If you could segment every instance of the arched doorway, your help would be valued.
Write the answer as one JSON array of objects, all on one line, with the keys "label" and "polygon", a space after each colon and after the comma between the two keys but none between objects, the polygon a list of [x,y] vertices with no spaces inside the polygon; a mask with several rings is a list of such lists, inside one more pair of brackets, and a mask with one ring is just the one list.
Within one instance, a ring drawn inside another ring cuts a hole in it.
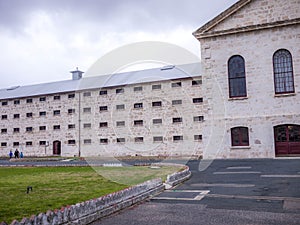
[{"label": "arched doorway", "polygon": [[275,144],[275,154],[276,156],[287,155],[291,156],[294,155],[300,155],[300,125],[295,125],[289,124],[290,125],[284,125],[274,126]]},{"label": "arched doorway", "polygon": [[53,155],[61,155],[61,142],[57,140],[53,142]]}]

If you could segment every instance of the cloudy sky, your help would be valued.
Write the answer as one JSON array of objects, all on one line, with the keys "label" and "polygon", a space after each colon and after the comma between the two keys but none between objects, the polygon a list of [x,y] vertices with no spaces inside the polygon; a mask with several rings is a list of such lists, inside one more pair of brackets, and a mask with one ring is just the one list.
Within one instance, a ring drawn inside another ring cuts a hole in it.
[{"label": "cloudy sky", "polygon": [[180,46],[192,52],[200,57],[200,47],[198,41],[192,36],[192,32],[236,2],[236,0],[125,0],[0,0],[0,62],[1,68],[0,73],[1,79],[0,88],[6,88],[11,86],[70,79],[72,75],[68,72],[78,67],[83,71],[87,71],[92,64],[102,56],[118,47],[135,42],[144,41],[163,41]]}]

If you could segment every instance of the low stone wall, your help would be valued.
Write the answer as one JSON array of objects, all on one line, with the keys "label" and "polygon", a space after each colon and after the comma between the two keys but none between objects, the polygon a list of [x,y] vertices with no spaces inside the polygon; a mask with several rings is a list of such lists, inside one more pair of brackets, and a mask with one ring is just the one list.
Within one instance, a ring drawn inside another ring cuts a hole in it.
[{"label": "low stone wall", "polygon": [[[156,194],[163,191],[164,187],[161,179],[154,179],[114,193],[103,196],[99,198],[87,201],[66,207],[59,210],[50,211],[50,210],[45,213],[41,213],[38,215],[34,215],[29,218],[23,218],[21,222],[14,220],[10,225],[50,225],[73,224],[80,224],[84,225],[92,222],[96,220],[132,205],[145,199],[152,195]],[[1,225],[5,225],[7,223],[2,222]]]},{"label": "low stone wall", "polygon": [[173,174],[167,176],[167,179],[165,183],[166,185],[166,189],[173,187],[182,182],[190,178],[191,174],[191,173],[188,166],[185,166],[185,169],[182,171],[173,173]]}]

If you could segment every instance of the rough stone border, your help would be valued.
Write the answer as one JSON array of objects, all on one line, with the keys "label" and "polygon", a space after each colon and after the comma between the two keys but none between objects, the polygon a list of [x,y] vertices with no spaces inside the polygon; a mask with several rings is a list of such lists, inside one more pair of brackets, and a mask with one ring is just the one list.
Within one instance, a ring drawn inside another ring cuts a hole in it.
[{"label": "rough stone border", "polygon": [[[161,179],[154,179],[137,185],[127,188],[123,190],[106,195],[99,198],[87,201],[52,211],[50,210],[45,213],[41,213],[38,215],[33,215],[29,218],[23,218],[20,223],[15,219],[10,225],[52,225],[75,224],[83,225],[87,224],[125,208],[130,206],[160,192],[164,191],[164,187]],[[4,221],[0,225],[7,225]]]},{"label": "rough stone border", "polygon": [[167,179],[165,183],[165,188],[168,189],[169,189],[179,184],[180,183],[184,182],[184,181],[189,179],[191,176],[191,171],[190,171],[188,166],[185,166],[185,169],[182,171],[173,173],[173,174],[167,176]]}]

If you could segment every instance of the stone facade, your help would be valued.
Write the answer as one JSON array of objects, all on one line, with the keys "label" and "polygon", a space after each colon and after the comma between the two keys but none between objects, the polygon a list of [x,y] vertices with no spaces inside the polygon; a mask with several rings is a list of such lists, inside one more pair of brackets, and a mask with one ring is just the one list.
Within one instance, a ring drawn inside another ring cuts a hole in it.
[{"label": "stone facade", "polygon": [[[300,125],[300,17],[300,4],[299,0],[286,1],[282,0],[241,0],[220,15],[196,31],[194,35],[201,43],[201,54],[203,70],[203,82],[208,103],[208,111],[205,129],[203,130],[204,158],[275,158],[274,126],[286,124]],[[294,86],[294,92],[285,94],[275,94],[274,86],[273,55],[278,49],[286,49],[292,54]],[[243,57],[245,62],[247,96],[238,98],[229,98],[228,61],[233,55],[239,55]],[[231,139],[231,128],[240,126],[249,128],[249,146],[232,146]]]},{"label": "stone facade", "polygon": [[[0,115],[5,117],[0,120],[1,132],[0,136],[1,140],[0,155],[7,156],[10,150],[18,149],[23,152],[25,156],[47,156],[51,155],[74,156],[110,156],[145,155],[150,156],[154,155],[167,156],[195,156],[200,157],[202,153],[202,130],[204,122],[203,114],[206,103],[203,99],[202,86],[202,79],[200,75],[192,77],[186,77],[174,80],[161,80],[145,83],[139,83],[121,86],[107,87],[81,90],[80,88],[72,92],[33,96],[24,96],[20,98],[2,99],[0,104]],[[18,118],[14,118],[15,114],[19,114]],[[16,101],[20,103],[15,105]]]}]

